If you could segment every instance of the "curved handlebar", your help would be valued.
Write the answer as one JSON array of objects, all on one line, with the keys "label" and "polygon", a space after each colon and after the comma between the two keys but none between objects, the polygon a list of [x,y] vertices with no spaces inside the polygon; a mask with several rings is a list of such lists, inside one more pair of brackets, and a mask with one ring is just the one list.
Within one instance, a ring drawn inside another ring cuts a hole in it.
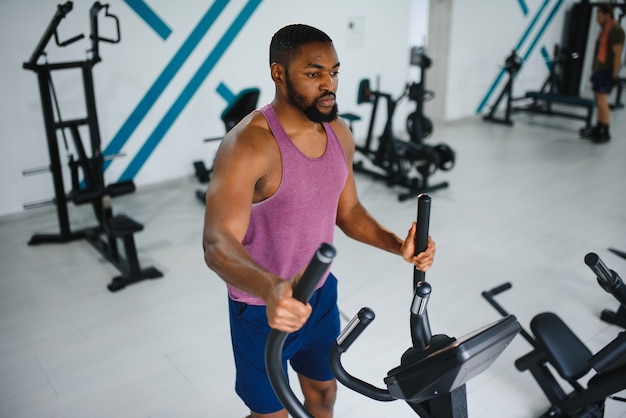
[{"label": "curved handlebar", "polygon": [[[282,366],[282,354],[284,343],[287,337],[288,333],[272,329],[267,340],[265,350],[265,362],[268,375],[271,384],[277,396],[290,415],[298,418],[303,417],[312,418],[312,415],[307,411],[294,394],[289,385]],[[314,255],[311,261],[305,270],[302,277],[295,287],[293,295],[298,300],[307,304],[319,282],[322,278],[336,254],[335,248],[331,244],[323,243]]]},{"label": "curved handlebar", "polygon": [[[91,32],[90,37],[92,44],[92,48],[91,50],[94,61],[100,61],[99,50],[99,42],[116,43],[120,42],[121,38],[121,34],[119,20],[115,15],[109,13],[109,4],[101,4],[100,2],[96,1],[92,6],[90,10],[90,20]],[[98,22],[98,13],[104,9],[105,11],[105,17],[111,18],[115,21],[116,31],[116,39],[111,39],[102,37],[99,35]]]},{"label": "curved handlebar", "polygon": [[57,5],[57,11],[54,16],[36,47],[29,60],[25,65],[30,66],[34,66],[42,55],[50,40],[54,35],[56,44],[60,46],[66,46],[84,37],[84,35],[82,34],[75,36],[65,41],[59,41],[57,32],[57,28],[62,20],[66,17],[66,15],[72,11],[73,7],[72,1],[67,1],[66,3]]},{"label": "curved handlebar", "polygon": [[351,345],[356,339],[375,318],[375,314],[370,308],[364,307],[358,313],[348,324],[340,334],[331,350],[329,358],[330,366],[337,380],[345,386],[372,399],[380,401],[393,401],[394,399],[388,390],[378,388],[351,375],[344,369],[341,363],[341,355],[348,350]]}]

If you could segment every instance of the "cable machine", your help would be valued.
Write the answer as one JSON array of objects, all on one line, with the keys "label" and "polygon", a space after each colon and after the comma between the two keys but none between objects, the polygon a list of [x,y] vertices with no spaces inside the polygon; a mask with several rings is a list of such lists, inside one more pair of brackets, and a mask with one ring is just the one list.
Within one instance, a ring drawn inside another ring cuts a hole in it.
[{"label": "cable machine", "polygon": [[[111,199],[117,196],[134,192],[136,187],[131,180],[105,185],[103,167],[104,161],[120,155],[104,156],[101,150],[101,142],[96,107],[92,69],[101,59],[99,52],[99,42],[118,43],[121,39],[119,19],[108,11],[110,6],[96,1],[89,10],[91,47],[86,60],[48,63],[45,50],[53,37],[57,46],[64,47],[84,38],[84,33],[63,41],[59,40],[57,28],[61,22],[73,8],[73,2],[58,4],[56,13],[28,61],[23,64],[23,68],[36,73],[38,82],[50,162],[50,166],[24,170],[24,176],[50,172],[53,180],[54,199],[24,204],[25,210],[53,203],[56,207],[60,233],[33,234],[28,244],[65,243],[84,238],[123,274],[113,279],[107,288],[112,292],[120,290],[127,285],[143,280],[162,277],[162,273],[154,267],[142,269],[139,264],[134,238],[135,233],[143,230],[143,225],[123,214],[113,215]],[[52,78],[52,72],[73,69],[81,72],[86,110],[86,117],[63,120]],[[68,206],[70,202],[76,205],[91,204],[97,221],[96,226],[75,230],[70,225]],[[60,133],[68,158],[72,189],[66,193],[59,150],[58,132]],[[99,36],[98,19],[102,10],[106,19],[110,19],[115,23],[116,35],[115,39]],[[90,139],[88,149],[83,142],[79,127],[87,127]],[[69,148],[67,130],[72,141],[74,153]],[[118,244],[119,239],[123,245],[123,252]]]}]

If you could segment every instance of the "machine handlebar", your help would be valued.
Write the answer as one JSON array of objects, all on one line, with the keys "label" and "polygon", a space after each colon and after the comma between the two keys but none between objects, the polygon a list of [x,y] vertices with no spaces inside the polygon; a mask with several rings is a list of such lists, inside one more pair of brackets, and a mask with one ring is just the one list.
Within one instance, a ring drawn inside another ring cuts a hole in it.
[{"label": "machine handlebar", "polygon": [[59,41],[57,32],[57,28],[66,15],[72,11],[73,7],[72,1],[67,1],[66,3],[57,5],[57,11],[45,31],[30,58],[24,65],[27,66],[34,66],[43,54],[51,38],[54,36],[56,44],[60,46],[66,46],[84,37],[84,34],[77,35],[65,41]]},{"label": "machine handlebar", "polygon": [[[282,354],[284,343],[287,337],[288,333],[272,329],[267,340],[265,350],[265,362],[268,375],[271,384],[277,396],[290,415],[297,418],[305,417],[312,418],[312,416],[303,406],[290,388],[282,366]],[[307,304],[315,289],[330,265],[336,254],[335,248],[331,244],[323,243],[316,252],[311,261],[305,270],[302,277],[295,287],[293,295],[298,300]]]},{"label": "machine handlebar", "polygon": [[[417,222],[418,222],[415,240],[415,255],[426,250],[428,243],[430,216],[431,199],[429,195],[421,194],[418,198]],[[414,287],[420,281],[425,281],[425,272],[415,269],[414,274]]]},{"label": "machine handlebar", "polygon": [[356,392],[375,400],[382,401],[393,401],[394,399],[388,390],[379,388],[353,376],[346,371],[341,362],[341,355],[346,352],[351,345],[361,334],[370,323],[375,319],[375,315],[374,311],[367,307],[363,307],[346,326],[337,339],[330,353],[329,360],[331,369],[337,380],[347,387]]},{"label": "machine handlebar", "polygon": [[625,309],[626,307],[626,286],[618,274],[614,271],[608,268],[596,253],[590,252],[585,256],[584,261],[594,273],[596,275],[598,282],[603,289],[614,296]]},{"label": "machine handlebar", "polygon": [[[413,267],[413,290],[414,294],[411,306],[410,325],[412,343],[415,348],[422,350],[429,346],[432,336],[427,310],[427,305],[431,292],[431,287],[426,281],[424,272]],[[428,245],[428,240],[430,219],[431,197],[425,193],[418,196],[417,209],[417,229],[415,239],[415,255],[425,251]]]},{"label": "machine handlebar", "polygon": [[613,286],[616,281],[616,276],[605,264],[596,253],[590,252],[585,256],[584,261],[589,267],[596,275],[598,279],[604,284],[609,286]]}]

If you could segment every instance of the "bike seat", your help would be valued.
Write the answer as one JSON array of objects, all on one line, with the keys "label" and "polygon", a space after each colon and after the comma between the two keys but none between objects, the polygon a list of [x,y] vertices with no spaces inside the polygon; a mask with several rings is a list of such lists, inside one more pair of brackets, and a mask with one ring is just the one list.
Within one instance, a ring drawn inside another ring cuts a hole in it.
[{"label": "bike seat", "polygon": [[531,322],[531,329],[536,338],[538,346],[545,351],[547,358],[561,376],[567,380],[576,380],[588,373],[592,369],[589,361],[592,356],[592,353],[555,313],[542,313],[535,316]]}]

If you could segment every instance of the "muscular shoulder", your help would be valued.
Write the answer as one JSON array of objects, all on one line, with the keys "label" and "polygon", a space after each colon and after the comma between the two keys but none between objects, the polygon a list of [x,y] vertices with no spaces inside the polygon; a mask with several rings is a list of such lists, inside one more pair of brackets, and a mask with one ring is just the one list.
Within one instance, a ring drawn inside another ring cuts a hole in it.
[{"label": "muscular shoulder", "polygon": [[230,131],[225,136],[220,145],[216,158],[216,170],[220,166],[228,167],[229,171],[239,169],[244,170],[252,174],[255,172],[258,176],[262,176],[272,164],[277,152],[277,146],[266,120],[260,112],[252,112]]}]

